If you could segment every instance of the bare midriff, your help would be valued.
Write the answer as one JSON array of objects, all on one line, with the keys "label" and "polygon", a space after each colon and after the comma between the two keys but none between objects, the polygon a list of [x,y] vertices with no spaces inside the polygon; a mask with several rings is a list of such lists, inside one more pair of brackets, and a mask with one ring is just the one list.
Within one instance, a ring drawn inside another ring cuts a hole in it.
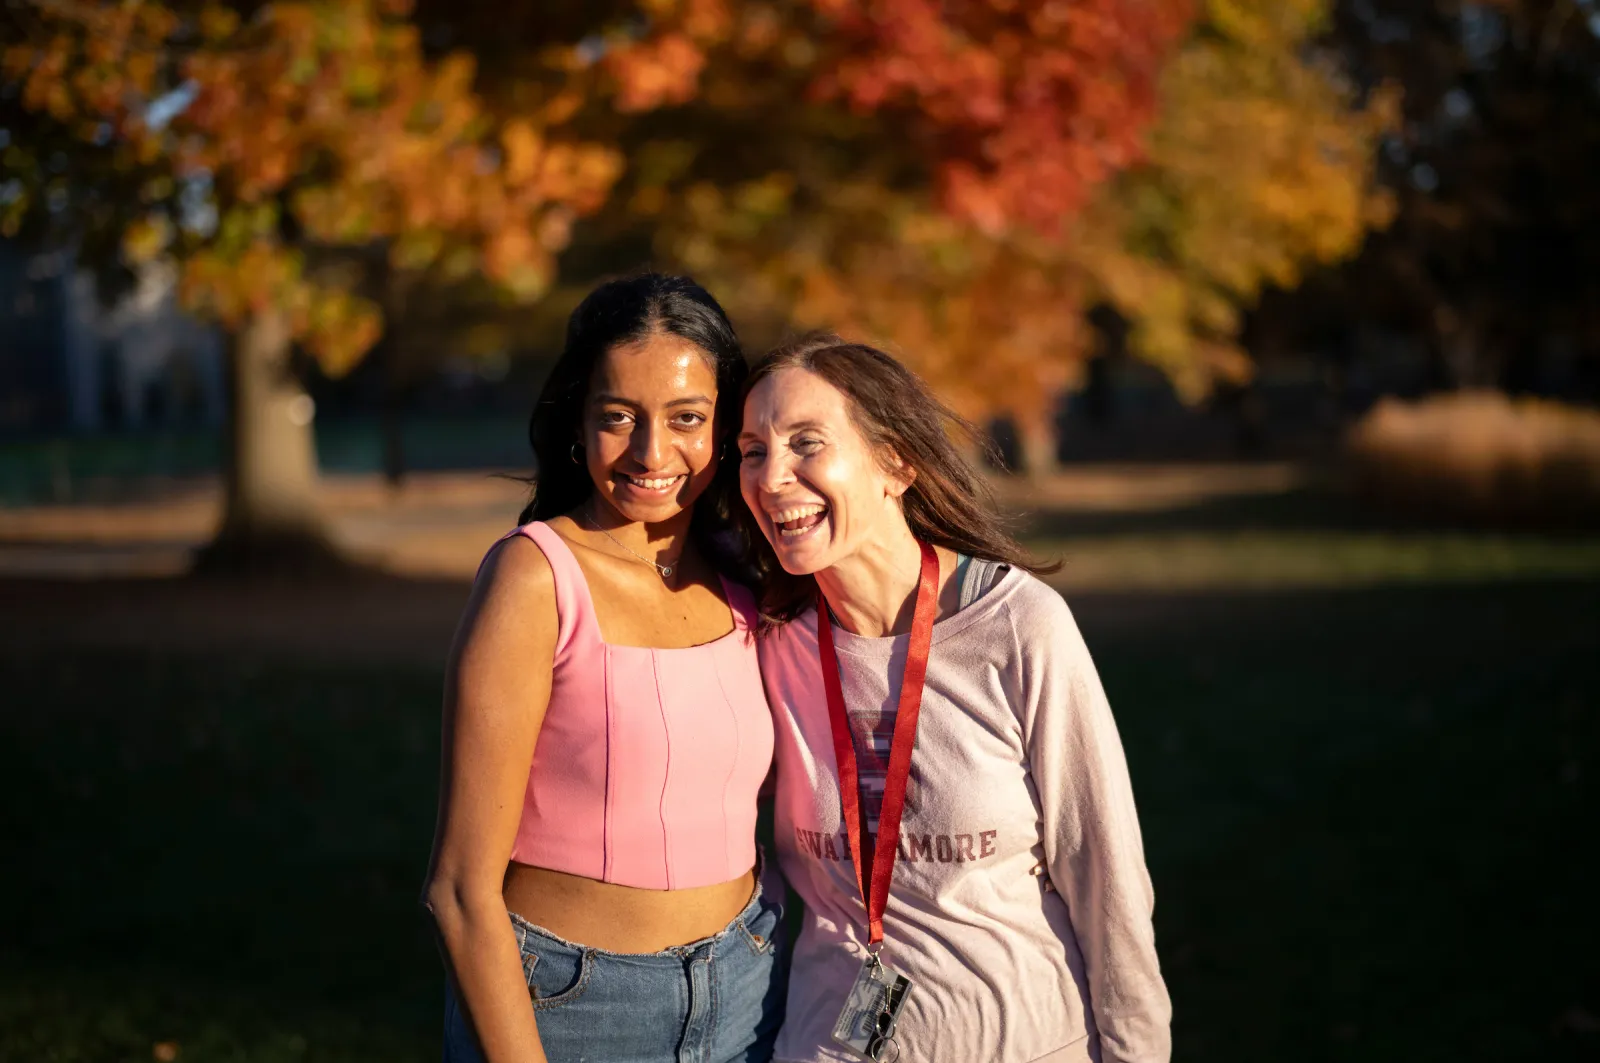
[{"label": "bare midriff", "polygon": [[621,885],[513,862],[504,879],[503,894],[507,909],[557,937],[573,943],[620,953],[653,953],[707,938],[723,930],[748,904],[755,888],[753,870],[728,882],[708,886],[670,890],[654,890]]}]

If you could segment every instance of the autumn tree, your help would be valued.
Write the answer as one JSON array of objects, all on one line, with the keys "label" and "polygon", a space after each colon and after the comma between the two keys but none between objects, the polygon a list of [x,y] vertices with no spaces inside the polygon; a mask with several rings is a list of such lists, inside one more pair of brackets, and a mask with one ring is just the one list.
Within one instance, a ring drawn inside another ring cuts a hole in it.
[{"label": "autumn tree", "polygon": [[181,262],[184,305],[221,323],[231,337],[232,423],[225,517],[207,560],[228,567],[326,555],[324,531],[317,512],[310,404],[291,369],[293,352],[304,351],[328,374],[344,373],[372,347],[382,331],[382,299],[371,292],[375,264],[390,284],[484,276],[514,298],[536,299],[547,289],[575,218],[601,205],[622,164],[614,150],[573,137],[566,127],[576,102],[556,92],[528,102],[512,117],[490,114],[474,90],[474,61],[465,53],[425,58],[406,0],[311,0],[261,5],[245,20],[227,6],[33,0],[8,7],[12,22],[0,60],[8,184],[0,226],[8,234],[44,229],[88,249],[114,242],[128,265],[168,255]]},{"label": "autumn tree", "polygon": [[657,4],[663,14],[648,35],[617,42],[605,60],[617,81],[619,110],[638,112],[632,165],[615,202],[650,229],[657,255],[703,276],[728,300],[757,342],[795,326],[832,325],[890,343],[970,417],[1018,407],[1031,416],[1067,381],[1073,351],[1082,350],[1079,278],[1058,260],[1073,219],[1106,180],[1140,156],[1143,133],[1156,115],[1162,65],[1187,26],[1192,6],[1183,0],[1073,4],[877,2],[723,6],[707,0]]},{"label": "autumn tree", "polygon": [[[745,334],[759,344],[796,325],[833,324],[891,339],[969,413],[978,414],[1037,382],[1040,390],[1062,383],[1059,336],[1077,337],[1078,318],[1056,306],[1056,281],[985,264],[1017,259],[1016,246],[1051,247],[1096,188],[1140,155],[1141,134],[1155,117],[1162,65],[1189,23],[1190,0],[1094,0],[1082,3],[886,0],[731,3],[720,0],[653,0],[597,17],[583,44],[599,77],[591,98],[603,104],[579,119],[586,129],[604,129],[622,144],[630,162],[610,205],[586,230],[586,248],[603,262],[609,245],[623,262],[645,254],[700,275],[735,308]],[[512,83],[536,53],[543,14],[475,16],[473,8],[422,2],[420,21],[470,44],[486,65]],[[989,364],[977,375],[961,358],[982,344]],[[1000,326],[1017,342],[984,345],[985,332]]]},{"label": "autumn tree", "polygon": [[1386,82],[1358,91],[1325,40],[1330,12],[1328,0],[1210,0],[1203,25],[1165,72],[1163,115],[1151,132],[1147,159],[1106,190],[1085,219],[1075,257],[1093,281],[1092,290],[1132,323],[1131,349],[1165,371],[1183,396],[1198,397],[1217,380],[1245,380],[1253,368],[1237,341],[1242,315],[1267,287],[1295,288],[1309,270],[1346,260],[1359,252],[1369,231],[1389,224],[1393,200],[1378,178],[1378,148],[1396,121],[1397,96]]},{"label": "autumn tree", "polygon": [[[298,348],[335,374],[355,363],[420,292],[483,275],[522,299],[544,293],[577,216],[597,212],[579,240],[588,269],[627,264],[644,254],[692,270],[716,288],[758,340],[794,326],[832,325],[888,342],[973,418],[1010,412],[1039,438],[1052,397],[1074,380],[1090,343],[1083,310],[1109,300],[1134,318],[1136,346],[1191,393],[1247,367],[1231,340],[1238,313],[1262,283],[1289,281],[1301,262],[1345,254],[1381,211],[1366,178],[1379,109],[1361,109],[1311,47],[1323,8],[1314,1],[1208,0],[1193,34],[1191,0],[789,0],[771,3],[682,0],[512,6],[425,0],[413,21],[405,3],[319,0],[261,5],[246,22],[219,6],[28,0],[4,57],[6,128],[16,131],[7,165],[23,175],[0,224],[69,220],[84,248],[111,232],[128,262],[165,254],[182,260],[187,303],[221,320],[234,337],[235,441],[223,555],[316,536],[306,400],[285,368]],[[474,55],[424,53],[418,28]]]},{"label": "autumn tree", "polygon": [[[22,0],[12,6],[1,68],[10,175],[0,226],[50,228],[88,255],[112,245],[127,265],[166,255],[181,261],[185,305],[218,320],[231,334],[234,395],[227,512],[211,558],[225,560],[316,549],[323,536],[314,506],[310,406],[289,369],[298,350],[335,376],[354,365],[422,291],[483,276],[520,299],[544,292],[575,218],[600,206],[621,165],[616,143],[636,162],[626,213],[649,219],[661,161],[655,116],[712,115],[771,72],[792,97],[764,95],[765,115],[736,107],[739,122],[812,124],[812,146],[832,127],[853,126],[859,146],[888,130],[896,186],[924,189],[928,217],[991,234],[1019,225],[1050,228],[1138,150],[1138,131],[1152,118],[1159,64],[1187,18],[1188,0],[933,3],[929,0],[818,0],[773,4],[701,0],[643,0],[639,5],[448,5],[442,19],[474,53],[514,58],[479,85],[467,53],[425,55],[407,0],[308,0],[239,7],[179,0],[86,4],[71,0]],[[739,187],[705,157],[690,168],[714,187]]]},{"label": "autumn tree", "polygon": [[[959,80],[922,52],[895,70],[920,72],[914,88],[869,78],[874,63],[843,67],[862,80],[817,75],[830,61],[802,26],[745,19],[721,31],[728,42],[691,69],[697,92],[664,93],[670,76],[639,76],[657,95],[638,93],[637,106],[662,106],[618,197],[653,225],[658,253],[706,277],[759,332],[828,324],[874,337],[903,354],[970,418],[1008,414],[1018,419],[1036,466],[1053,460],[1048,413],[1060,389],[1077,382],[1094,340],[1085,311],[1108,302],[1131,320],[1133,351],[1164,369],[1184,395],[1198,398],[1217,380],[1241,380],[1252,368],[1237,342],[1240,315],[1266,285],[1293,285],[1305,268],[1354,254],[1369,227],[1386,220],[1388,199],[1374,181],[1375,147],[1393,112],[1386,93],[1359,96],[1318,41],[1327,24],[1324,0],[1214,0],[1166,68],[1153,62],[1163,40],[1183,24],[1171,7],[1131,54],[1152,61],[1132,83],[1120,59],[1097,65],[1081,58],[1086,39],[1117,52],[1118,34],[1029,38],[1032,61],[1079,78],[1061,97],[1106,114],[1120,98],[1122,115],[1104,167],[1064,161],[1088,150],[1069,114],[1024,121],[1037,154],[986,145],[982,117],[1004,111],[1005,90],[938,93]],[[1012,57],[1020,45],[995,36],[994,52]],[[1125,19],[1156,9],[1124,4]],[[852,90],[850,109],[827,105]],[[1016,73],[1029,68],[1009,61],[993,68]],[[882,46],[871,36],[851,48]]]}]

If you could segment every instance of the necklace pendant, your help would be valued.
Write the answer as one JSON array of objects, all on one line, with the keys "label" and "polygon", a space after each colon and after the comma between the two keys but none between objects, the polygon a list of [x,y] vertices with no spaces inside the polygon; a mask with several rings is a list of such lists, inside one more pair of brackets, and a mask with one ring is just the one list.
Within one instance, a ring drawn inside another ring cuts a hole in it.
[{"label": "necklace pendant", "polygon": [[670,578],[673,572],[673,566],[660,566],[660,572],[663,578]]}]

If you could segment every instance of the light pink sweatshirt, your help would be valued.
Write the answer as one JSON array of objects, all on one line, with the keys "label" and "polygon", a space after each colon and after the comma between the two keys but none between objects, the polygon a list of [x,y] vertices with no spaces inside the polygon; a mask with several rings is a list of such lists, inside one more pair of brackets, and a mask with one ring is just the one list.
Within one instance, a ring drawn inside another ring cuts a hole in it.
[{"label": "light pink sweatshirt", "polygon": [[[1157,960],[1151,917],[1153,901],[1128,774],[1112,715],[1084,642],[1062,597],[1031,575],[1013,568],[980,600],[936,624],[885,926],[884,960],[915,982],[895,1035],[906,1063],[1017,1063],[1100,1060],[1122,1063],[1164,1063],[1170,1058],[1170,1005]],[[792,969],[787,1014],[774,1059],[783,1061],[851,1060],[831,1039],[832,1026],[864,956],[866,918],[845,842],[832,737],[817,653],[816,614],[811,611],[760,641],[762,671],[775,721],[778,771],[777,842],[782,869],[807,906]],[[896,705],[909,637],[863,638],[834,627],[843,688],[854,726]]]}]

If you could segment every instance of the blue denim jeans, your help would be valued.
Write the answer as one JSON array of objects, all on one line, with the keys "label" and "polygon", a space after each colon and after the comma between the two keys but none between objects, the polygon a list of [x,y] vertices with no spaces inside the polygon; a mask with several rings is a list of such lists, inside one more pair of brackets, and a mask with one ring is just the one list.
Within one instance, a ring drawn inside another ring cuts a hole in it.
[{"label": "blue denim jeans", "polygon": [[[543,1049],[553,1063],[768,1063],[783,1016],[787,985],[787,949],[781,879],[759,874],[757,884],[750,902],[724,929],[711,937],[651,954],[623,954],[566,942],[512,913]],[[447,991],[444,1046],[444,1063],[483,1063],[476,1039],[451,987]]]}]

